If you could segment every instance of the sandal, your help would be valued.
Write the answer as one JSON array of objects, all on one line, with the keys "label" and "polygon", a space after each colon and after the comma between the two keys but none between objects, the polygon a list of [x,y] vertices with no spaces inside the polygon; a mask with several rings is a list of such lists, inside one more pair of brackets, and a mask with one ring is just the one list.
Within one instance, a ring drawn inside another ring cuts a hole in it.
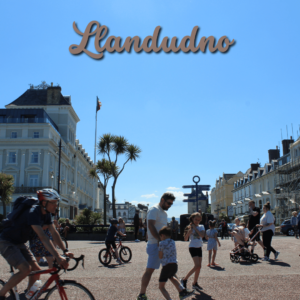
[{"label": "sandal", "polygon": [[211,267],[211,264],[208,264],[207,267]]},{"label": "sandal", "polygon": [[219,264],[215,263],[210,264],[213,266],[219,266]]}]

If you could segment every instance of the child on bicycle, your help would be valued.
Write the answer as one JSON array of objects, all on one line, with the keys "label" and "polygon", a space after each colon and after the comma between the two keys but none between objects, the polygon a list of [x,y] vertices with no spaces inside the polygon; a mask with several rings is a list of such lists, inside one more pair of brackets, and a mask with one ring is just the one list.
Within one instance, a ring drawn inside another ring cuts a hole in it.
[{"label": "child on bicycle", "polygon": [[166,289],[165,290],[165,285],[168,279],[172,282],[178,291],[180,299],[185,299],[190,296],[193,295],[194,291],[190,291],[183,287],[180,283],[176,276],[176,273],[178,268],[177,264],[176,249],[175,242],[171,238],[171,230],[168,226],[163,226],[159,231],[160,240],[159,245],[159,260],[160,258],[163,266],[160,276],[159,281],[159,288],[166,300],[171,300],[170,296]]},{"label": "child on bicycle", "polygon": [[118,220],[114,219],[111,219],[111,225],[107,233],[106,240],[105,238],[105,243],[107,248],[107,252],[109,252],[112,245],[117,259],[117,263],[120,264],[122,264],[121,260],[120,260],[118,251],[116,251],[115,236],[117,234],[121,235],[122,236],[126,236],[126,234],[124,234],[120,231],[118,229]]}]

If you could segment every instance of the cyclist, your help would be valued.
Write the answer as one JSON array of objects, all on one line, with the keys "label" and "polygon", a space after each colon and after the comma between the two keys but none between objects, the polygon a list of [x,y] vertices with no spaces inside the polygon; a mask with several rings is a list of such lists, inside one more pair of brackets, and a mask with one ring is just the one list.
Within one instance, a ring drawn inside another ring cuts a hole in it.
[{"label": "cyclist", "polygon": [[109,222],[111,222],[111,225],[109,229],[106,237],[105,242],[107,249],[107,253],[108,251],[109,253],[111,245],[113,247],[117,260],[118,264],[122,264],[121,260],[120,260],[118,251],[116,251],[115,236],[117,234],[121,235],[122,236],[126,236],[126,234],[124,234],[120,231],[118,231],[118,220],[114,219],[113,219]]},{"label": "cyclist", "polygon": [[[10,265],[19,270],[20,271],[12,276],[0,291],[0,300],[4,300],[7,292],[22,281],[32,271],[41,270],[36,260],[26,244],[31,237],[33,233],[36,233],[46,248],[54,257],[59,265],[64,268],[68,268],[68,263],[65,258],[59,254],[43,230],[42,226],[47,225],[55,243],[62,249],[66,256],[73,257],[73,254],[68,251],[65,246],[55,228],[51,219],[51,214],[55,213],[60,197],[56,191],[52,189],[44,189],[37,192],[39,204],[24,209],[18,217],[14,220],[12,224],[5,227],[0,235],[0,253]],[[39,279],[39,275],[35,276],[29,276],[29,282],[28,289]]]}]

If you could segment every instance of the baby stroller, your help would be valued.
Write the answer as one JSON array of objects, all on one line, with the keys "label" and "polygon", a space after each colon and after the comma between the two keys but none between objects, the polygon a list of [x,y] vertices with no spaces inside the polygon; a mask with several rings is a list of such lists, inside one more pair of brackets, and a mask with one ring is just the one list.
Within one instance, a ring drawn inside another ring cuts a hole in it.
[{"label": "baby stroller", "polygon": [[258,259],[258,255],[249,251],[248,248],[249,246],[253,246],[253,251],[256,244],[254,240],[259,233],[260,235],[260,230],[258,230],[254,236],[250,239],[245,239],[245,234],[244,227],[240,226],[236,227],[232,233],[233,235],[236,239],[238,243],[238,246],[231,250],[230,253],[230,260],[237,263],[240,262],[241,257],[245,261],[249,262],[251,261],[256,263]]}]

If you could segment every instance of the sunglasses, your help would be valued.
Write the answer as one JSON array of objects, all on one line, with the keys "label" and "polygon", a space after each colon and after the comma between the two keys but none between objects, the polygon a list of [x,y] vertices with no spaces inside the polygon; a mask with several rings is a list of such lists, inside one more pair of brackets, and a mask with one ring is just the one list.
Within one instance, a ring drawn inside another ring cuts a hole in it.
[{"label": "sunglasses", "polygon": [[166,204],[170,206],[174,205],[173,204],[173,202],[171,202],[165,201]]}]

